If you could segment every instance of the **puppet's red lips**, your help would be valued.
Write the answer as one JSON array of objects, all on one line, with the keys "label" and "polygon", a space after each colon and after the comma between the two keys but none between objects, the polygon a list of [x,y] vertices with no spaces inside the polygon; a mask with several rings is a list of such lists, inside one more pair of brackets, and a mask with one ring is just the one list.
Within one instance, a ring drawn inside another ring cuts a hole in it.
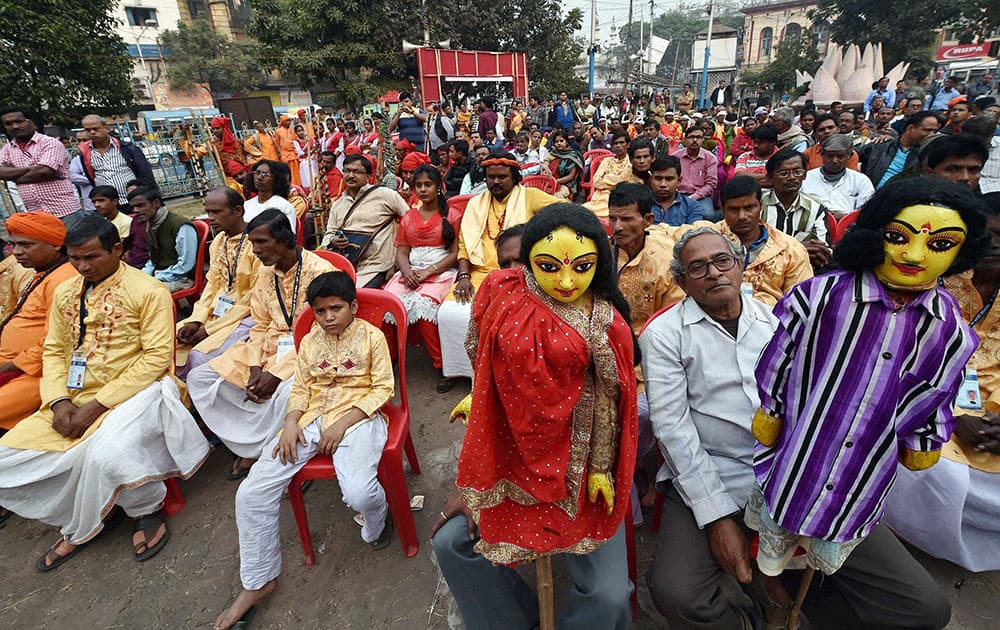
[{"label": "puppet's red lips", "polygon": [[913,265],[909,265],[898,263],[893,263],[894,267],[895,267],[902,273],[908,275],[916,275],[924,271],[924,268],[919,266]]},{"label": "puppet's red lips", "polygon": [[576,289],[568,290],[556,289],[557,292],[561,295],[566,298],[572,297],[576,292]]}]

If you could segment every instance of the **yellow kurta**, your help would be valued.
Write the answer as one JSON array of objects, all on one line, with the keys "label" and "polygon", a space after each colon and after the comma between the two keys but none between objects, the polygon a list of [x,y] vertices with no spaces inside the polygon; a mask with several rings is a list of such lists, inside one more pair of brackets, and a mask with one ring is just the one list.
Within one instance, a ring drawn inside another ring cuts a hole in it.
[{"label": "yellow kurta", "polygon": [[[753,297],[762,302],[772,306],[795,285],[814,276],[807,251],[804,246],[792,237],[771,226],[766,226],[768,234],[767,242],[757,256],[744,270],[743,279],[753,285]],[[721,233],[735,243],[740,245],[740,240],[728,227],[725,221],[720,221],[714,225]]]},{"label": "yellow kurta", "polygon": [[295,365],[295,378],[289,401],[289,411],[303,411],[298,425],[304,428],[321,416],[323,430],[340,420],[354,406],[370,418],[394,396],[394,380],[389,349],[384,335],[380,329],[364,320],[355,318],[345,331],[335,338],[317,326],[302,339]]},{"label": "yellow kurta", "polygon": [[[232,346],[221,355],[210,361],[209,365],[228,382],[240,388],[246,388],[252,366],[259,366],[283,381],[294,375],[295,363],[295,350],[290,351],[277,362],[278,338],[290,334],[295,319],[306,305],[306,291],[311,281],[320,274],[336,270],[329,262],[312,252],[302,249],[301,264],[302,269],[298,292],[292,300],[298,264],[283,273],[272,267],[260,267],[254,279],[250,301],[250,315],[255,323],[247,339]],[[280,287],[285,307],[293,318],[291,327],[287,324],[275,291],[275,277]]]},{"label": "yellow kurta", "polygon": [[[411,209],[396,191],[367,184],[360,189],[356,198],[346,192],[332,203],[323,240],[323,247],[327,248],[340,230],[355,234],[373,235],[369,246],[356,265],[356,286],[363,287],[380,273],[385,272],[390,275],[395,263],[396,248],[395,243],[398,221]],[[351,208],[361,196],[365,196],[351,213]]]},{"label": "yellow kurta", "polygon": [[[527,188],[517,184],[503,201],[496,201],[488,190],[470,199],[463,216],[458,236],[459,245],[458,258],[469,260],[472,285],[477,289],[489,272],[499,268],[495,241],[500,232],[513,226],[525,223],[540,210],[552,204],[565,201],[534,188]],[[445,299],[454,300],[453,291]]]},{"label": "yellow kurta", "polygon": [[9,255],[0,262],[0,320],[6,317],[13,310],[22,289],[30,280],[33,276],[33,270],[20,266],[13,255]]},{"label": "yellow kurta", "polygon": [[608,204],[610,193],[618,184],[623,182],[644,183],[633,172],[631,162],[627,156],[620,159],[612,156],[602,160],[593,178],[593,193],[590,200],[583,204],[600,218],[607,219],[609,214]]},{"label": "yellow kurta", "polygon": [[630,307],[632,330],[638,335],[646,321],[659,310],[678,302],[686,296],[685,292],[677,285],[670,270],[674,241],[666,230],[655,225],[648,228],[644,247],[634,259],[628,261],[628,254],[623,250],[618,250],[618,284]]},{"label": "yellow kurta", "polygon": [[43,376],[40,387],[42,407],[15,427],[0,440],[0,445],[13,448],[64,452],[95,432],[101,423],[103,415],[77,440],[67,439],[52,429],[53,412],[48,408],[56,399],[67,398],[78,407],[95,400],[112,410],[173,370],[173,302],[164,284],[122,262],[116,272],[91,290],[85,299],[85,336],[80,347],[87,360],[83,390],[70,390],[66,387],[70,362],[80,334],[80,297],[84,288],[84,280],[80,275],[58,286],[53,298],[43,356]]},{"label": "yellow kurta", "polygon": [[[208,353],[220,348],[232,332],[250,312],[250,300],[254,279],[261,265],[259,259],[253,254],[252,245],[243,233],[233,236],[221,233],[213,239],[209,252],[209,267],[206,277],[206,284],[200,298],[193,306],[191,316],[177,324],[178,329],[188,323],[196,322],[204,324],[208,337],[194,347],[200,352]],[[235,304],[221,317],[214,317],[214,313],[219,297],[225,295],[233,299]],[[176,365],[185,365],[191,346],[178,345],[176,353]],[[232,276],[232,267],[235,263],[236,273]]]}]

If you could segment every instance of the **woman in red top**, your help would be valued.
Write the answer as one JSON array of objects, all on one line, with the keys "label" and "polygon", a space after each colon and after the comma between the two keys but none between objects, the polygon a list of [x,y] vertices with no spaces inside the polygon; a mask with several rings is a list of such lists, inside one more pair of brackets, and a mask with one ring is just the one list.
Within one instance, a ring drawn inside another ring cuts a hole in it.
[{"label": "woman in red top", "polygon": [[383,288],[398,296],[406,307],[409,327],[408,338],[422,339],[436,369],[442,366],[440,341],[437,325],[437,310],[455,282],[458,251],[455,225],[461,219],[457,216],[450,216],[441,175],[433,165],[425,164],[415,168],[413,179],[414,191],[419,200],[419,206],[411,209],[401,220],[395,242],[397,248],[396,263],[399,270]]}]

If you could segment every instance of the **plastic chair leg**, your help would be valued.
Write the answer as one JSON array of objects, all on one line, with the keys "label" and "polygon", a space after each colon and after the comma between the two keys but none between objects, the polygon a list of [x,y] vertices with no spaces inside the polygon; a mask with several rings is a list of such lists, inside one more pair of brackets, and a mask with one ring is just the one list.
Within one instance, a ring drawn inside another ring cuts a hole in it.
[{"label": "plastic chair leg", "polygon": [[181,511],[185,507],[186,502],[180,490],[178,482],[176,478],[170,478],[164,481],[166,488],[166,496],[164,500],[163,507],[164,512],[169,516],[173,515]]},{"label": "plastic chair leg", "polygon": [[292,481],[288,487],[289,500],[291,505],[302,544],[305,556],[305,566],[314,566],[315,560],[313,547],[303,495],[301,490],[300,481],[293,477]]},{"label": "plastic chair leg", "polygon": [[421,469],[415,450],[411,435],[410,435],[408,431],[404,447],[412,474],[421,474]]},{"label": "plastic chair leg", "polygon": [[638,586],[637,581],[637,566],[635,546],[634,526],[632,520],[632,512],[630,504],[625,511],[625,528],[627,551],[628,572],[630,580],[633,586],[631,597],[632,619],[634,620],[637,614],[638,608],[637,590]]},{"label": "plastic chair leg", "polygon": [[410,505],[410,498],[402,465],[402,453],[385,453],[380,464],[378,477],[386,494],[388,506],[398,533],[399,538],[404,554],[408,557],[414,557],[420,548]]}]

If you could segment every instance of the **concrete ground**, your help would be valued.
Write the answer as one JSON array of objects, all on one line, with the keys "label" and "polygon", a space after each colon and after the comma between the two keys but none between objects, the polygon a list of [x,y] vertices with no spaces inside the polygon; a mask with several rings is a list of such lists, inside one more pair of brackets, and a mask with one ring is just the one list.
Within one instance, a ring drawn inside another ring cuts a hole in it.
[{"label": "concrete ground", "polygon": [[[214,619],[240,589],[233,499],[237,484],[223,479],[231,461],[225,451],[216,451],[194,478],[181,484],[188,505],[170,520],[171,541],[158,556],[141,565],[133,560],[129,523],[99,538],[69,562],[50,574],[39,574],[33,564],[59,536],[53,527],[12,517],[0,532],[0,566],[4,566],[7,585],[0,596],[0,627],[94,629],[144,628],[165,629],[210,628]],[[407,360],[413,436],[424,474],[408,476],[410,492],[426,496],[425,510],[414,514],[421,542],[420,554],[410,559],[403,556],[397,539],[386,550],[375,552],[362,543],[351,512],[342,504],[335,482],[319,482],[305,495],[318,562],[307,568],[289,505],[283,500],[281,529],[284,570],[277,590],[258,609],[253,628],[351,628],[441,629],[462,627],[459,615],[437,570],[427,536],[452,485],[463,429],[447,422],[448,411],[467,393],[467,386],[458,386],[445,396],[435,393],[436,375],[422,349],[413,348]],[[1000,628],[1000,572],[977,575],[918,553],[954,605],[950,630],[983,630]],[[649,602],[648,592],[640,586],[640,610],[633,628],[646,629],[666,627]],[[655,546],[655,534],[640,528],[636,533],[640,577],[645,573]],[[556,561],[557,607],[567,581]]]}]

